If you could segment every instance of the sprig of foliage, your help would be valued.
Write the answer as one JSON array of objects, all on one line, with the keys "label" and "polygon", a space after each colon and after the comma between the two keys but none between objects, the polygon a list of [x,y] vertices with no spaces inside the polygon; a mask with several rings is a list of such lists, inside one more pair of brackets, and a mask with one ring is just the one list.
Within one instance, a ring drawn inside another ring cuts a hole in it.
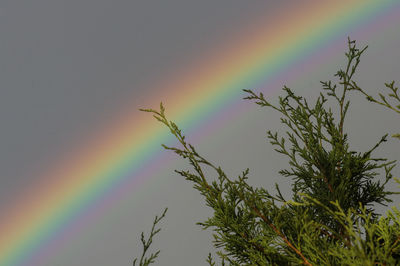
[{"label": "sprig of foliage", "polygon": [[[349,89],[347,90],[353,90],[361,92],[365,96],[368,101],[384,106],[400,114],[400,99],[399,88],[395,86],[395,81],[384,83],[386,88],[390,90],[386,96],[382,93],[378,93],[380,100],[375,98],[369,94],[363,89],[353,80],[343,80],[343,84]],[[355,41],[349,41],[349,49],[352,51],[356,50],[355,45]],[[366,50],[368,46],[366,46],[360,51],[360,55]],[[391,136],[396,138],[400,138],[400,134],[395,134]],[[389,103],[390,98],[393,102],[394,101],[398,103]],[[357,62],[359,62],[359,58],[358,60]]]},{"label": "sprig of foliage", "polygon": [[[173,151],[181,157],[188,160],[193,169],[174,171],[194,183],[194,188],[204,196],[207,205],[214,210],[214,215],[203,222],[196,223],[205,229],[212,228],[216,253],[222,260],[222,266],[226,261],[233,265],[392,265],[400,261],[400,212],[395,208],[384,217],[380,217],[371,206],[376,203],[384,205],[393,201],[387,197],[400,192],[387,192],[384,187],[392,177],[391,171],[395,166],[395,161],[389,161],[385,158],[375,158],[371,155],[381,144],[387,141],[385,134],[372,148],[364,152],[357,152],[350,149],[344,123],[350,104],[346,97],[348,91],[354,88],[348,84],[354,84],[353,77],[365,48],[360,50],[355,47],[355,42],[349,40],[349,50],[346,54],[348,60],[345,70],[340,70],[335,74],[343,88],[340,92],[337,86],[330,81],[321,83],[326,95],[321,93],[314,105],[309,104],[306,99],[296,95],[290,88],[284,87],[285,97],[279,97],[279,105],[274,105],[265,99],[262,93],[257,94],[250,90],[243,90],[249,94],[245,99],[254,100],[259,106],[271,108],[281,113],[281,121],[288,129],[285,137],[280,137],[277,132],[267,131],[267,137],[276,151],[288,157],[290,169],[281,170],[279,174],[293,179],[292,190],[294,199],[286,201],[275,183],[277,194],[272,196],[265,188],[254,188],[245,181],[249,178],[249,168],[242,172],[237,179],[228,178],[222,169],[205,159],[191,144],[186,142],[185,137],[175,123],[167,119],[164,106],[160,103],[160,110],[140,109],[142,111],[152,113],[155,118],[166,126],[181,144],[181,148],[162,145],[165,149]],[[331,109],[324,107],[329,98],[333,98],[338,105],[338,122]],[[204,167],[214,169],[216,177],[214,181],[210,181],[205,175]],[[384,170],[384,183],[374,179]],[[210,265],[215,265],[209,253],[207,261]]]},{"label": "sprig of foliage", "polygon": [[[381,100],[377,100],[368,94],[357,85],[358,84],[352,83],[354,84],[350,84],[351,88],[352,89],[357,90],[363,93],[366,97],[368,101],[376,103],[384,106],[398,113],[400,113],[400,105],[395,105],[390,104],[386,98],[382,93],[378,93],[379,96]],[[390,91],[388,95],[389,99],[391,98],[398,101],[400,103],[400,95],[399,97],[398,91],[398,87],[395,87],[395,81],[390,82],[392,83],[385,83],[385,87],[389,89]]]},{"label": "sprig of foliage", "polygon": [[[150,257],[145,257],[145,255],[153,240],[152,240],[155,235],[161,231],[161,229],[160,228],[155,230],[155,227],[158,222],[164,217],[168,209],[166,207],[164,211],[160,217],[156,216],[155,217],[151,231],[151,232],[147,241],[145,241],[143,231],[141,234],[141,240],[143,247],[143,251],[142,255],[140,259],[139,266],[146,266],[150,264],[150,263],[154,263],[160,252],[160,250],[159,250],[155,253],[150,254]],[[137,261],[136,257],[133,262],[133,266],[135,266]]]}]

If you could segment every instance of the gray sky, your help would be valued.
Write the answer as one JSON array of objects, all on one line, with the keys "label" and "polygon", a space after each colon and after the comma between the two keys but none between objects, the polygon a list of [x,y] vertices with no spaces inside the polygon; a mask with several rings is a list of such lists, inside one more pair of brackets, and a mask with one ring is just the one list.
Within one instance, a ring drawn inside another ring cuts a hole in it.
[{"label": "gray sky", "polygon": [[[166,78],[175,68],[185,66],[198,54],[208,51],[227,37],[237,34],[238,29],[251,24],[251,17],[271,15],[291,1],[267,1],[250,4],[244,1],[154,1],[54,0],[18,1],[2,0],[0,4],[0,165],[1,172],[0,210],[4,210],[28,188],[35,185],[35,175],[74,151],[72,144],[85,136],[94,135],[94,129],[109,122],[122,106],[133,105],[140,107],[150,92],[146,84],[153,80]],[[210,232],[203,231],[195,223],[206,219],[211,213],[192,185],[173,173],[174,169],[186,168],[187,164],[178,159],[163,167],[164,175],[144,182],[140,191],[123,199],[104,217],[100,217],[95,226],[86,227],[76,236],[72,236],[65,247],[43,261],[44,265],[130,265],[132,258],[141,254],[139,238],[141,230],[148,233],[154,216],[167,206],[169,210],[162,225],[163,229],[154,241],[154,247],[161,250],[158,265],[204,265],[208,252],[213,252]],[[286,160],[275,153],[265,139],[265,130],[280,128],[278,115],[249,103],[247,112],[227,121],[226,126],[197,139],[197,148],[208,158],[220,165],[231,175],[236,176],[247,167],[251,169],[252,184],[270,186],[275,182],[285,185],[288,181],[278,177],[277,171],[287,166]],[[383,87],[383,83],[393,80],[399,81],[400,57],[400,33],[392,29],[367,35],[371,38],[360,42],[370,46],[362,60],[358,80],[371,90]],[[387,132],[399,132],[399,115],[368,103],[361,97],[354,97],[348,121],[350,141],[354,148],[363,151]],[[312,96],[309,87],[320,88],[319,81],[329,79],[345,61],[342,50],[337,56],[310,71],[306,71],[294,84],[286,84],[300,94]],[[400,158],[399,143],[392,140],[376,153],[392,159]],[[265,172],[277,174],[265,183]],[[400,171],[398,166],[393,173],[400,177]],[[272,99],[281,93],[275,90]],[[394,181],[389,188],[395,190]],[[357,31],[352,37],[357,39]],[[346,41],[343,37],[343,48]]]}]

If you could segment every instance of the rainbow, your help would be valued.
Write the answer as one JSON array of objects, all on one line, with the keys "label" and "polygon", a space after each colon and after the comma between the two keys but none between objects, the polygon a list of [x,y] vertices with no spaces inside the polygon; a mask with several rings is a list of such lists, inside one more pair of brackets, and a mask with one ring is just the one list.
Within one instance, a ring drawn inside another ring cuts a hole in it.
[{"label": "rainbow", "polygon": [[[162,100],[167,108],[168,116],[184,128],[192,128],[222,110],[234,105],[243,95],[241,89],[245,88],[268,87],[269,81],[274,76],[287,72],[289,68],[333,41],[347,42],[344,37],[350,32],[371,24],[387,28],[400,14],[400,5],[399,1],[347,0],[307,2],[300,8],[289,7],[271,17],[254,19],[252,31],[241,32],[234,38],[227,40],[201,60],[187,66],[175,76],[156,84],[150,84],[149,88],[163,94],[148,95],[149,101],[140,106],[123,109],[113,122],[104,126],[90,141],[80,144],[72,156],[61,160],[43,175],[36,187],[21,195],[8,209],[7,215],[1,220],[0,257],[0,266],[21,265],[33,265],[29,261],[41,250],[51,249],[49,242],[58,236],[67,234],[73,225],[78,223],[87,209],[94,208],[106,208],[112,206],[117,190],[119,194],[122,188],[127,191],[131,191],[140,184],[137,176],[150,176],[148,164],[161,153],[160,144],[169,140],[168,133],[147,114],[139,112],[138,108],[158,107],[149,99]],[[276,21],[280,21],[279,28],[274,27]]]}]

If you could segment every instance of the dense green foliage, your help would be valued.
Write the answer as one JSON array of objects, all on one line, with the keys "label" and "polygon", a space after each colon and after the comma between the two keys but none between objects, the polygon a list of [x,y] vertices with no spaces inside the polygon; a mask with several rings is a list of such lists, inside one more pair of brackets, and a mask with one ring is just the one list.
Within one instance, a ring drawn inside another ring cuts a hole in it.
[{"label": "dense green foliage", "polygon": [[[357,49],[355,42],[348,40],[347,66],[334,74],[339,80],[337,85],[330,81],[322,82],[322,91],[314,104],[309,104],[306,99],[296,95],[291,89],[284,87],[285,96],[279,97],[279,105],[274,105],[267,100],[262,93],[257,94],[250,90],[244,90],[248,95],[245,99],[251,100],[262,107],[272,108],[282,115],[281,122],[288,128],[285,136],[279,136],[277,132],[267,131],[267,137],[277,152],[286,155],[290,165],[288,169],[280,170],[280,174],[293,180],[292,186],[293,198],[289,200],[284,199],[277,184],[275,184],[277,194],[273,195],[264,188],[254,188],[247,183],[249,168],[236,179],[229,178],[220,167],[210,162],[200,155],[192,145],[186,142],[185,137],[176,124],[166,118],[164,106],[160,103],[160,110],[146,109],[140,110],[152,113],[156,119],[165,125],[181,144],[180,148],[163,146],[166,150],[171,150],[191,163],[194,171],[175,171],[193,183],[195,188],[204,196],[207,206],[213,208],[215,215],[202,222],[197,223],[205,229],[212,228],[216,253],[221,259],[222,266],[227,262],[233,265],[400,265],[400,211],[394,207],[383,216],[374,212],[373,205],[377,203],[387,206],[390,201],[389,196],[398,192],[385,191],[385,186],[393,177],[391,173],[396,161],[373,157],[372,152],[388,139],[386,134],[378,142],[367,150],[362,152],[350,150],[344,124],[350,102],[346,97],[351,90],[358,91],[364,94],[368,100],[385,106],[400,113],[400,105],[396,106],[389,103],[383,95],[379,94],[382,101],[377,101],[358,86],[353,77],[364,49]],[[154,226],[158,221],[157,216],[148,243],[141,234],[144,250],[140,265],[147,265],[157,257],[158,252],[146,261],[141,263],[153,235]],[[211,181],[204,174],[204,167],[211,167],[217,173],[217,180]],[[389,97],[400,100],[393,82],[385,85],[391,90]],[[338,114],[333,113],[331,109],[326,107],[329,98],[338,106]],[[215,265],[210,253],[207,260],[210,265]],[[395,179],[400,185],[400,180]]]}]

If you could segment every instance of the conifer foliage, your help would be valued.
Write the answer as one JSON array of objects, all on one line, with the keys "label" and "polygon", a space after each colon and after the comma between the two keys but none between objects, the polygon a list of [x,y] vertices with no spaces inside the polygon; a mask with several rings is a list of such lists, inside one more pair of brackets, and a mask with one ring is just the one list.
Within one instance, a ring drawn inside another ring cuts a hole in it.
[{"label": "conifer foliage", "polygon": [[[334,75],[338,80],[337,85],[330,81],[322,82],[322,91],[314,104],[308,103],[306,99],[295,94],[290,88],[284,87],[284,96],[279,97],[279,104],[275,105],[269,102],[262,93],[257,94],[250,90],[243,90],[248,94],[245,99],[253,101],[260,106],[273,109],[281,114],[281,123],[287,127],[286,135],[280,136],[277,132],[267,131],[267,138],[277,152],[287,156],[290,167],[279,172],[284,177],[291,178],[293,198],[288,200],[282,196],[279,186],[275,184],[276,194],[274,195],[264,188],[254,188],[247,183],[249,176],[249,169],[244,170],[236,179],[228,177],[221,168],[200,155],[191,144],[186,142],[185,137],[175,123],[167,119],[164,107],[160,103],[160,110],[140,109],[142,111],[152,113],[155,118],[166,126],[179,142],[181,147],[162,146],[188,160],[193,170],[176,170],[177,173],[193,183],[195,188],[205,197],[206,205],[214,209],[214,215],[203,222],[196,223],[206,229],[211,228],[214,233],[214,245],[223,265],[300,265],[400,265],[400,211],[394,206],[383,217],[374,211],[373,205],[377,203],[385,206],[392,201],[389,196],[400,192],[385,191],[385,186],[393,177],[400,185],[400,180],[392,176],[391,172],[395,165],[395,161],[389,161],[385,158],[375,158],[372,153],[382,144],[387,141],[387,134],[365,151],[355,151],[350,148],[348,136],[345,132],[345,120],[350,104],[347,96],[350,91],[360,91],[370,101],[380,104],[400,113],[400,105],[390,104],[384,95],[380,94],[381,101],[376,100],[357,85],[353,78],[361,57],[366,48],[358,49],[355,42],[348,39],[347,65]],[[389,97],[400,102],[398,91],[393,82],[385,84],[390,91]],[[212,181],[204,175],[205,166],[215,170],[218,179]],[[144,241],[142,233],[143,258],[153,235],[154,226],[159,220],[157,216],[148,242]],[[337,112],[333,112],[327,105],[329,99],[337,106]],[[149,259],[139,265],[147,265],[157,257],[159,251]],[[209,265],[216,265],[209,253],[207,261]]]}]

